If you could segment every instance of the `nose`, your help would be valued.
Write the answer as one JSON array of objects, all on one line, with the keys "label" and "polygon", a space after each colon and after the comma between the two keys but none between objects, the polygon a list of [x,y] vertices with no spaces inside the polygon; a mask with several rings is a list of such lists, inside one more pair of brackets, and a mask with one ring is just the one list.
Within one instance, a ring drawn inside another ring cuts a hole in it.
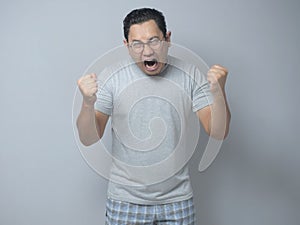
[{"label": "nose", "polygon": [[144,44],[143,55],[146,56],[151,56],[154,52],[152,48],[147,44]]}]

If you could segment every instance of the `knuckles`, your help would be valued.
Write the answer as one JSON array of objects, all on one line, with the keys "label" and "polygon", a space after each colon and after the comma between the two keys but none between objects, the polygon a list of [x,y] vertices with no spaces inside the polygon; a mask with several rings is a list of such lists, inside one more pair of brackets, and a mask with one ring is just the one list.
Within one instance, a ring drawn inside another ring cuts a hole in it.
[{"label": "knuckles", "polygon": [[207,73],[207,81],[209,82],[210,86],[210,90],[214,92],[218,90],[219,88],[223,89],[225,85],[228,72],[228,70],[224,67],[220,65],[215,65],[211,66]]},{"label": "knuckles", "polygon": [[218,80],[222,79],[226,79],[228,72],[226,68],[218,66],[212,66],[209,70],[207,74],[207,77],[208,81],[209,79],[213,80],[214,79]]},{"label": "knuckles", "polygon": [[96,94],[97,90],[98,92],[98,87],[96,75],[92,73],[93,74],[87,74],[83,76],[77,80],[77,84],[80,90],[84,96],[91,97]]}]

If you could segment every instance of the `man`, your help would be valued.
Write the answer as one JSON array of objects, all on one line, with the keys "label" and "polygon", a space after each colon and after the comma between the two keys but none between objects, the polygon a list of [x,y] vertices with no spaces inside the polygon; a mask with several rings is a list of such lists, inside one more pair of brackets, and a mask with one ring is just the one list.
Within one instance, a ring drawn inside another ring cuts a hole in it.
[{"label": "man", "polygon": [[[127,15],[123,21],[124,29],[124,42],[134,63],[126,65],[115,73],[105,84],[97,84],[97,74],[87,74],[78,80],[78,85],[83,97],[82,108],[77,120],[77,124],[80,140],[85,145],[92,145],[102,138],[106,124],[110,116],[112,117],[113,151],[117,159],[131,165],[137,166],[142,169],[162,161],[170,155],[181,137],[179,132],[181,119],[173,108],[173,103],[164,102],[164,97],[147,97],[143,98],[139,95],[145,88],[153,93],[153,87],[157,87],[157,94],[160,90],[168,89],[164,92],[178,100],[179,110],[183,111],[183,115],[188,115],[188,112],[195,112],[206,132],[211,136],[217,139],[224,139],[228,134],[230,118],[230,112],[226,101],[225,88],[227,69],[219,65],[212,66],[207,73],[207,80],[191,65],[183,64],[178,60],[168,56],[168,50],[171,36],[171,32],[167,31],[164,17],[162,13],[154,9],[144,8],[134,10]],[[187,165],[183,166],[170,177],[156,182],[150,182],[144,185],[143,178],[136,177],[116,163],[112,167],[112,177],[118,177],[109,181],[106,215],[106,224],[195,224],[195,219],[192,192]],[[122,136],[128,136],[114,127],[126,126],[127,118],[135,136],[142,140],[146,140],[149,135],[149,123],[153,118],[163,117],[169,132],[166,136],[163,143],[159,143],[153,149],[145,151],[136,147],[131,147]],[[135,105],[137,109],[132,108],[126,109],[126,100],[121,100],[127,88],[142,101],[137,101]],[[166,79],[181,87],[183,91],[170,90],[173,86],[166,87]],[[146,86],[129,86],[140,81],[146,81]],[[185,104],[184,95],[188,95],[192,101],[191,105]],[[177,63],[183,66],[176,67]],[[119,179],[122,182],[113,182]],[[184,122],[189,118],[183,118]],[[145,173],[145,177],[150,175]]]}]

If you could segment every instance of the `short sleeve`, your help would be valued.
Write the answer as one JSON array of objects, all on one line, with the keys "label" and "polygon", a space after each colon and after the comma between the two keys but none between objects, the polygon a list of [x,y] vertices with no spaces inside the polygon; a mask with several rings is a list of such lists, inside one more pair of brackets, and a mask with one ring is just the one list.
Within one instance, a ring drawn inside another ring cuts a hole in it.
[{"label": "short sleeve", "polygon": [[210,89],[209,84],[205,76],[197,69],[195,69],[195,72],[192,86],[193,90],[192,91],[193,111],[195,112],[213,103],[213,97],[210,91]]},{"label": "short sleeve", "polygon": [[111,80],[105,81],[101,81],[101,80],[97,82],[99,87],[97,94],[97,99],[95,103],[95,110],[99,111],[105,114],[110,116],[112,115],[113,105],[113,91],[112,87]]}]

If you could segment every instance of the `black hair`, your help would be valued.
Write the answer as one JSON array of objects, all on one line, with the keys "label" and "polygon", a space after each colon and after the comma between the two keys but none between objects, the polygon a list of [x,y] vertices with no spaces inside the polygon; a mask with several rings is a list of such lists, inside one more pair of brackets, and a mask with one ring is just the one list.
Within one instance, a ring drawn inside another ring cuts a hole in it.
[{"label": "black hair", "polygon": [[135,9],[133,10],[128,14],[127,15],[123,21],[123,25],[124,37],[128,42],[128,38],[130,27],[135,24],[139,24],[150,20],[154,20],[156,23],[158,27],[162,32],[164,36],[165,37],[166,37],[166,33],[167,31],[165,19],[163,13],[155,9],[147,8],[141,8],[139,9]]}]

